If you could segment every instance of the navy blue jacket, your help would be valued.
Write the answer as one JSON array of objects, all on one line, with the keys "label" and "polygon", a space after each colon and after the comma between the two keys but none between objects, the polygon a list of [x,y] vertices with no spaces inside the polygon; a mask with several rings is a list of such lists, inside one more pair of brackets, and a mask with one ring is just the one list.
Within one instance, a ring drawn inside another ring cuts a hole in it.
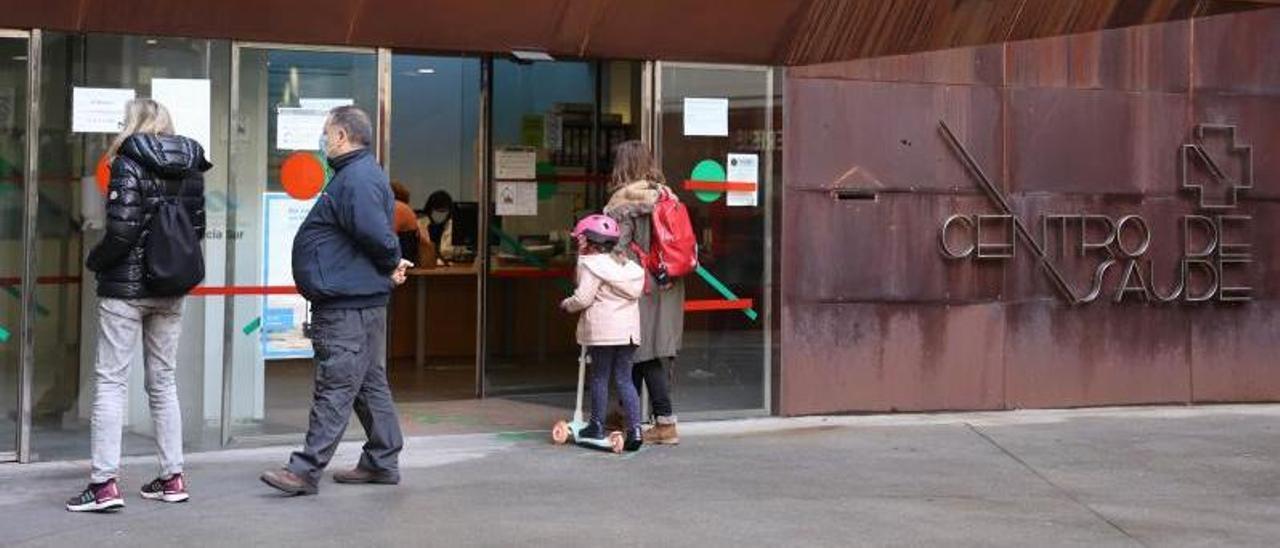
[{"label": "navy blue jacket", "polygon": [[335,173],[295,236],[292,252],[293,277],[299,291],[316,309],[348,309],[386,306],[393,286],[390,276],[398,265],[401,255],[398,240],[392,230],[393,200],[388,178],[366,148],[328,160]]}]

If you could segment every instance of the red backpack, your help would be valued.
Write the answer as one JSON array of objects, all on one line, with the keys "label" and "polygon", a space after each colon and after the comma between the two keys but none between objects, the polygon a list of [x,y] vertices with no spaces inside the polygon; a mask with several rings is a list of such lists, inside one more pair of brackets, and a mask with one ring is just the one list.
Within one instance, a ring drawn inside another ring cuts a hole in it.
[{"label": "red backpack", "polygon": [[650,248],[647,254],[633,243],[633,248],[641,258],[644,268],[656,276],[665,268],[668,277],[676,278],[688,275],[694,272],[698,266],[697,249],[697,242],[686,206],[672,195],[669,189],[664,189],[654,206],[652,214]]}]

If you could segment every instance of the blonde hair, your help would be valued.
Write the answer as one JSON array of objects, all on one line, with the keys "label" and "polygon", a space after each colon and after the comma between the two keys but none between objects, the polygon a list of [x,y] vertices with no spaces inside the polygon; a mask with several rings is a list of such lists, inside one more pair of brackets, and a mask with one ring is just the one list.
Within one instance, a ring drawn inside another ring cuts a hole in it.
[{"label": "blonde hair", "polygon": [[615,149],[615,156],[611,179],[611,189],[616,189],[631,183],[639,181],[646,181],[657,184],[666,184],[665,178],[648,147],[640,140],[630,140],[619,144]]},{"label": "blonde hair", "polygon": [[126,115],[123,129],[118,133],[111,143],[106,154],[108,161],[113,161],[117,155],[121,146],[127,138],[135,134],[150,134],[171,135],[175,133],[170,113],[162,104],[151,99],[139,98],[128,102],[126,106]]}]

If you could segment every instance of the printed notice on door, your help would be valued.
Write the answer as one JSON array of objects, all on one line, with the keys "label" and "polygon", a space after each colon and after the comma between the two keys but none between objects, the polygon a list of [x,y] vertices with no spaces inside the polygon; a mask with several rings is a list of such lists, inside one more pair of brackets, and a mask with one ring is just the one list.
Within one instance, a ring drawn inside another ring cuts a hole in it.
[{"label": "printed notice on door", "polygon": [[536,164],[537,156],[536,149],[529,147],[509,147],[495,151],[494,178],[501,180],[534,180],[536,176]]},{"label": "printed notice on door", "polygon": [[751,191],[728,191],[726,198],[726,204],[730,207],[757,207],[759,192],[759,156],[755,154],[744,154],[728,153],[726,177],[729,183],[750,183],[758,185]]},{"label": "printed notice on door", "polygon": [[72,133],[118,133],[124,126],[126,104],[137,96],[135,90],[122,88],[85,88],[77,87],[73,89],[72,110]]},{"label": "printed notice on door", "polygon": [[323,133],[324,124],[329,112],[329,109],[311,108],[279,108],[277,112],[277,125],[276,148],[280,150],[304,150],[315,151],[319,150],[320,140]]},{"label": "printed notice on door", "polygon": [[537,183],[524,181],[495,181],[494,198],[496,205],[496,213],[500,216],[537,216]]},{"label": "printed notice on door", "polygon": [[684,98],[683,124],[684,136],[728,136],[728,116],[729,100],[725,98]]}]

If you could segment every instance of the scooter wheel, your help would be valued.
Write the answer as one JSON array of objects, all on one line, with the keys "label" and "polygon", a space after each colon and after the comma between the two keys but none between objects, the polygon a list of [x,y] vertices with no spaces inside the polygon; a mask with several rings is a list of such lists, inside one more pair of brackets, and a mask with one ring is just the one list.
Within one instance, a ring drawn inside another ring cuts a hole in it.
[{"label": "scooter wheel", "polygon": [[622,453],[624,449],[625,441],[623,434],[620,432],[615,431],[610,433],[609,438],[610,445],[613,452],[618,454]]},{"label": "scooter wheel", "polygon": [[564,444],[568,442],[570,435],[569,425],[564,421],[557,421],[553,426],[551,433],[552,442],[558,445]]}]

